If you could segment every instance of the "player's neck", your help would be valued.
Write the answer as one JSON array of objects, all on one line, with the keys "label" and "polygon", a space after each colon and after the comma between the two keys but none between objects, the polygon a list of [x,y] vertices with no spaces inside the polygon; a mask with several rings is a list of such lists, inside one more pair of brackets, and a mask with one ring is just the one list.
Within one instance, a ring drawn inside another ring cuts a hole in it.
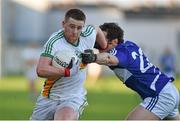
[{"label": "player's neck", "polygon": [[78,39],[74,41],[73,39],[73,41],[69,40],[66,39],[68,38],[65,38],[67,42],[74,46],[78,46],[79,44],[79,37]]}]

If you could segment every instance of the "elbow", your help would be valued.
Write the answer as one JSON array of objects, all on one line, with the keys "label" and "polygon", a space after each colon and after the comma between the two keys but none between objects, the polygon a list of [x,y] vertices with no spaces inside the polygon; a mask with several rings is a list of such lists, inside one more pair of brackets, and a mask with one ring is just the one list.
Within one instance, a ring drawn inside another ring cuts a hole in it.
[{"label": "elbow", "polygon": [[104,50],[108,48],[108,46],[107,41],[104,41],[99,44],[101,49]]},{"label": "elbow", "polygon": [[103,50],[107,49],[108,46],[107,43],[103,43],[105,44],[101,45],[101,47]]},{"label": "elbow", "polygon": [[99,44],[96,42],[95,47],[96,48],[100,50],[106,50],[108,47],[107,43],[103,43]]},{"label": "elbow", "polygon": [[44,74],[44,70],[42,69],[37,68],[36,71],[37,75],[40,77],[45,77],[43,76]]}]

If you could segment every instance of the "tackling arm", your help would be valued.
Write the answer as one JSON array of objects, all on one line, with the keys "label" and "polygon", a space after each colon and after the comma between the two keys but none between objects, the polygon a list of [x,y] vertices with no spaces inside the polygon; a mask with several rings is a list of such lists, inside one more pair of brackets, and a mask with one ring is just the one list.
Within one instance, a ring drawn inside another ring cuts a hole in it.
[{"label": "tackling arm", "polygon": [[113,66],[118,65],[119,61],[117,57],[105,52],[104,53],[94,54],[92,50],[91,49],[85,50],[84,54],[83,52],[82,54],[82,62],[86,64],[95,62],[101,65]]},{"label": "tackling arm", "polygon": [[116,59],[118,58],[108,53],[100,53],[95,55],[97,56],[97,57],[95,62],[101,65],[113,66],[118,65],[119,61],[120,60]]}]

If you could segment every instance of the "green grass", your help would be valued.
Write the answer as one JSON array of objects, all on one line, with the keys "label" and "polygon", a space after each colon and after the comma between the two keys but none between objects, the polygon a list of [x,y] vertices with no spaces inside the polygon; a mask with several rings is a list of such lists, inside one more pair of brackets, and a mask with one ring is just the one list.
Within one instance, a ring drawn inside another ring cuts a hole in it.
[{"label": "green grass", "polygon": [[[106,120],[112,120],[124,119],[128,113],[129,112],[140,102],[140,99],[138,95],[134,92],[125,87],[117,78],[113,76],[114,77],[106,77],[98,79],[98,81],[94,84],[92,84],[90,78],[85,84],[85,85],[88,90],[88,95],[87,95],[89,106],[85,109],[81,119],[92,120],[94,119],[99,120],[97,119]],[[18,77],[12,76],[14,77],[7,77],[0,80],[0,120],[24,120],[28,119],[32,112],[35,102],[32,102],[29,97],[27,86],[27,81],[22,77]],[[38,87],[39,92],[43,84],[43,81],[39,81],[38,85]],[[175,83],[178,88],[180,87],[180,79],[175,82]]]},{"label": "green grass", "polygon": [[[82,119],[88,119],[93,120],[104,119],[108,120],[115,119],[123,119],[132,108],[137,104],[138,104],[139,100],[135,95],[123,93],[107,92],[92,92],[90,91],[88,95],[89,103],[89,105],[82,116]],[[127,100],[128,98],[128,102]],[[127,104],[128,103],[130,104]]]}]

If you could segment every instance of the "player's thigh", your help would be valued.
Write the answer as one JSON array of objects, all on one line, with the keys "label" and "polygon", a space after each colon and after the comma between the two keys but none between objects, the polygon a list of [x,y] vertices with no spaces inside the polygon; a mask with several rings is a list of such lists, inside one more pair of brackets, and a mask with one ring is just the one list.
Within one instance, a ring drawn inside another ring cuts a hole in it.
[{"label": "player's thigh", "polygon": [[180,120],[180,114],[177,114],[177,115],[173,117],[169,116],[163,119],[166,120]]},{"label": "player's thigh", "polygon": [[127,120],[159,120],[159,118],[153,113],[147,110],[143,107],[140,105],[138,106],[131,111],[128,115],[126,119]]},{"label": "player's thigh", "polygon": [[42,96],[40,96],[37,101],[36,105],[30,118],[30,120],[53,120],[54,116],[54,113],[56,109],[57,102],[51,100]]},{"label": "player's thigh", "polygon": [[178,115],[170,119],[171,120],[180,120],[180,114],[178,114]]},{"label": "player's thigh", "polygon": [[[56,117],[58,113],[58,117],[67,117],[68,114],[70,118],[71,117],[75,117],[72,119],[78,119],[79,117],[82,113],[84,109],[88,104],[86,99],[83,95],[83,97],[74,97],[64,101],[60,104],[58,105],[55,115]],[[60,112],[62,113],[59,113]]]}]

